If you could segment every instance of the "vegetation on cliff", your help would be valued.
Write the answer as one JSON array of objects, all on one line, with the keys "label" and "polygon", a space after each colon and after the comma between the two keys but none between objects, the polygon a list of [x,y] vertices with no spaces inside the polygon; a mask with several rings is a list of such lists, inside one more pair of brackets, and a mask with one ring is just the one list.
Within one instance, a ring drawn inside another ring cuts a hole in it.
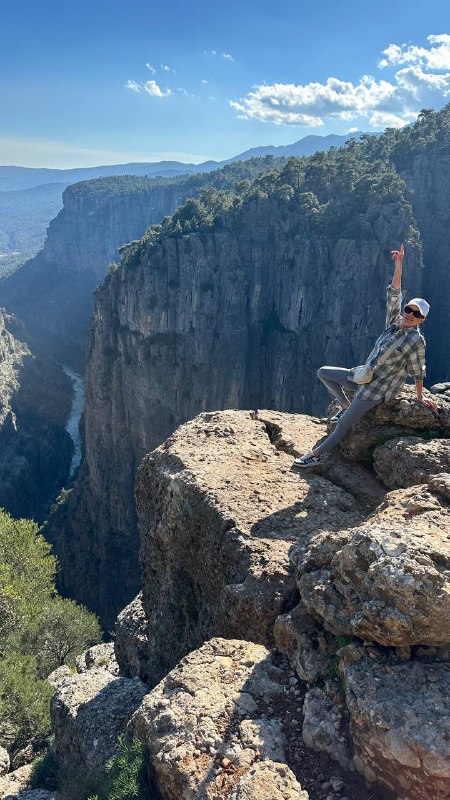
[{"label": "vegetation on cliff", "polygon": [[360,142],[349,140],[344,148],[335,148],[306,157],[252,159],[248,162],[233,164],[208,176],[208,185],[204,186],[204,175],[185,178],[187,188],[199,188],[194,182],[201,180],[203,187],[197,196],[190,198],[170,216],[157,225],[152,225],[141,240],[130,243],[122,248],[124,266],[132,267],[139,263],[142,250],[167,238],[173,238],[220,229],[230,229],[239,224],[240,210],[253,200],[265,201],[276,200],[282,209],[294,211],[298,222],[298,232],[310,236],[338,236],[343,239],[357,236],[370,221],[371,209],[376,205],[399,203],[405,208],[411,229],[405,232],[411,239],[418,240],[418,233],[414,225],[406,184],[399,173],[411,165],[415,156],[431,151],[450,154],[450,104],[439,112],[423,110],[414,126],[399,129],[389,128],[381,136],[363,135]]},{"label": "vegetation on cliff", "polygon": [[63,664],[73,664],[78,654],[102,637],[96,617],[72,601],[58,597],[55,590],[56,560],[51,554],[51,547],[39,533],[37,524],[26,519],[16,520],[0,509],[0,744],[13,753],[37,735],[48,733],[50,726],[48,702],[53,690],[44,680],[52,670]]},{"label": "vegetation on cliff", "polygon": [[298,233],[308,236],[337,236],[341,238],[352,238],[359,235],[364,227],[370,226],[372,211],[387,203],[400,203],[405,209],[410,225],[409,237],[416,238],[411,209],[407,199],[406,187],[394,164],[380,158],[374,160],[365,152],[365,148],[352,141],[347,147],[318,153],[309,158],[291,157],[281,165],[274,163],[272,168],[251,180],[243,179],[236,182],[233,188],[217,188],[210,185],[203,188],[198,198],[191,198],[160,224],[151,226],[140,241],[122,247],[123,263],[128,267],[136,266],[144,248],[160,243],[164,238],[173,238],[220,229],[234,230],[242,221],[241,213],[252,201],[275,202],[281,215],[290,212],[294,215]]},{"label": "vegetation on cliff", "polygon": [[145,745],[138,738],[130,741],[122,741],[117,755],[108,763],[106,777],[94,796],[89,800],[152,800],[154,795],[149,784],[148,773],[148,762]]},{"label": "vegetation on cliff", "polygon": [[267,171],[275,164],[282,166],[286,159],[269,156],[261,158],[253,158],[243,162],[239,161],[230,163],[219,169],[208,173],[199,172],[193,175],[182,175],[174,177],[153,177],[147,176],[125,175],[106,177],[80,182],[67,187],[64,194],[68,198],[110,195],[117,193],[125,193],[133,194],[158,188],[171,187],[183,193],[190,192],[196,195],[205,184],[220,189],[230,189],[240,180],[252,180],[258,175]]},{"label": "vegetation on cliff", "polygon": [[423,109],[419,115],[414,125],[401,128],[387,128],[383,135],[378,137],[373,135],[365,134],[361,137],[361,142],[358,146],[371,160],[380,159],[391,162],[400,171],[409,169],[415,157],[432,152],[441,155],[450,155],[450,103],[438,112],[428,109]]}]

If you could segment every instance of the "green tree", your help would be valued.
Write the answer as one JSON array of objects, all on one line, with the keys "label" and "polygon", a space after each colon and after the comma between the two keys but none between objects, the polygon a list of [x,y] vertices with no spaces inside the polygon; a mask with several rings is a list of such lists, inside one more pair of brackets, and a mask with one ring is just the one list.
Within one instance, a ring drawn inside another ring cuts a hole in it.
[{"label": "green tree", "polygon": [[[54,582],[56,571],[56,560],[51,554],[51,545],[38,532],[37,524],[28,520],[16,520],[0,509],[0,603],[4,611],[2,622],[5,632],[12,628],[17,628],[24,624],[25,620],[34,616],[53,594],[55,590]],[[4,652],[4,638],[0,637],[0,655]]]},{"label": "green tree", "polygon": [[54,691],[48,683],[37,678],[35,659],[31,656],[25,656],[18,653],[13,653],[0,660],[0,741],[8,746],[10,752],[21,748],[32,738],[39,734],[48,736],[50,729],[49,700]]},{"label": "green tree", "polygon": [[51,545],[39,534],[37,524],[28,520],[16,520],[0,509],[0,744],[7,744],[10,751],[23,746],[29,738],[39,733],[47,735],[49,727],[48,701],[53,690],[42,678],[62,663],[73,664],[76,656],[101,638],[99,625],[95,616],[73,602],[57,596],[55,585],[57,562],[51,552]]},{"label": "green tree", "polygon": [[39,677],[45,677],[62,664],[74,665],[76,658],[83,650],[101,640],[101,629],[95,616],[71,600],[55,597],[44,605],[39,614],[29,621],[20,632],[19,637],[15,637],[20,652],[35,655],[36,661],[37,673]]}]

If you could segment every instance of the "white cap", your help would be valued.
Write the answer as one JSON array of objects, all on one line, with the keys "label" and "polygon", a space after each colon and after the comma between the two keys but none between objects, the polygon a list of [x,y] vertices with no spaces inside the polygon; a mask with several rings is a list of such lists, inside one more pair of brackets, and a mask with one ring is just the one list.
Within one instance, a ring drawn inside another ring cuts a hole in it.
[{"label": "white cap", "polygon": [[425,317],[429,314],[430,306],[428,302],[422,298],[412,298],[406,305],[416,305],[420,311],[423,317]]}]

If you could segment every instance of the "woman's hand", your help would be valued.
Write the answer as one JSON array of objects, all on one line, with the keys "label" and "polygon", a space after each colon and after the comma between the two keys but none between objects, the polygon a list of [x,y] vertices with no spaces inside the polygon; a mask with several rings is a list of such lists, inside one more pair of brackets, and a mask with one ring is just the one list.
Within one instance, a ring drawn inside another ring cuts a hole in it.
[{"label": "woman's hand", "polygon": [[426,399],[420,398],[422,399],[417,399],[417,402],[422,405],[426,407],[430,408],[434,410],[438,409],[438,405],[437,402],[431,399]]},{"label": "woman's hand", "polygon": [[395,262],[395,266],[402,266],[402,264],[404,256],[404,244],[402,243],[400,247],[400,250],[395,250],[391,251],[391,256],[392,258]]}]

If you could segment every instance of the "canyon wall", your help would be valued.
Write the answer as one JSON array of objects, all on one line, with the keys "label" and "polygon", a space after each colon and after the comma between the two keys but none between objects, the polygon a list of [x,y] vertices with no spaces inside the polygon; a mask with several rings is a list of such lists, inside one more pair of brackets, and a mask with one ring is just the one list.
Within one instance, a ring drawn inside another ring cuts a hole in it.
[{"label": "canyon wall", "polygon": [[30,517],[42,522],[61,486],[68,478],[73,446],[72,441],[64,426],[71,405],[71,383],[61,370],[48,361],[33,354],[23,340],[25,332],[12,317],[0,309],[0,506],[15,517]]},{"label": "canyon wall", "polygon": [[69,364],[78,371],[83,371],[88,345],[93,292],[96,286],[102,283],[111,263],[120,260],[118,251],[123,244],[140,238],[149,226],[159,222],[174,211],[187,197],[196,196],[206,184],[229,189],[237,180],[251,178],[267,169],[273,158],[260,158],[241,163],[227,165],[210,173],[162,179],[132,175],[124,175],[82,182],[67,187],[63,194],[63,208],[48,227],[47,236],[43,250],[8,278],[0,282],[0,303],[24,322],[34,345],[46,353],[51,352],[61,364]]},{"label": "canyon wall", "polygon": [[438,154],[419,155],[414,159],[412,167],[404,176],[410,190],[415,219],[421,235],[425,268],[423,293],[431,305],[430,319],[424,326],[424,334],[427,341],[427,372],[429,383],[450,380],[450,362],[448,356],[450,349],[450,272],[448,268],[448,254],[450,250],[450,180],[450,155]]},{"label": "canyon wall", "polygon": [[62,362],[72,362],[77,369],[83,369],[92,310],[92,295],[96,286],[103,282],[109,263],[118,259],[118,249],[124,243],[142,236],[148,225],[173,212],[183,196],[176,182],[157,188],[150,179],[134,177],[127,180],[121,177],[70,186],[63,192],[64,207],[50,224],[43,250],[0,285],[0,302],[24,321],[36,344],[47,351],[51,349]]}]

